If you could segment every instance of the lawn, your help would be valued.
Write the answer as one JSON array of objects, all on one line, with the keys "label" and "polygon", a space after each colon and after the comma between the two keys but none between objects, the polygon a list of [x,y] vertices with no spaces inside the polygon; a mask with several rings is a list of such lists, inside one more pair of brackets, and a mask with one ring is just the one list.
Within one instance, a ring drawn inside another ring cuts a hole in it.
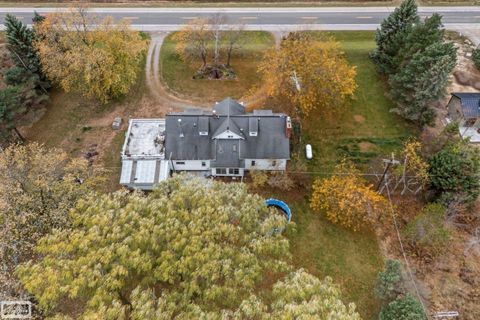
[{"label": "lawn", "polygon": [[[323,173],[328,173],[339,160],[345,157],[355,162],[363,172],[371,169],[372,161],[400,148],[406,138],[417,133],[416,129],[405,123],[403,119],[389,111],[394,105],[385,95],[386,87],[383,80],[379,77],[368,55],[374,47],[374,32],[352,32],[331,32],[340,43],[350,63],[357,66],[357,90],[354,99],[331,117],[311,116],[303,122],[302,144],[311,143],[314,150],[314,159],[308,163],[309,171],[318,172],[313,177],[324,177]],[[363,319],[376,319],[379,311],[380,303],[374,296],[374,286],[377,274],[383,266],[383,260],[375,235],[371,231],[352,232],[331,223],[320,214],[312,212],[308,206],[308,192],[303,197],[289,200],[291,196],[275,194],[288,200],[293,210],[294,221],[297,225],[297,232],[290,236],[293,259],[296,266],[305,268],[319,277],[331,276],[340,287],[346,302],[355,302]]]},{"label": "lawn", "polygon": [[201,64],[200,61],[187,64],[183,63],[179,56],[175,51],[175,47],[176,43],[173,39],[173,33],[166,37],[161,49],[160,58],[160,72],[164,82],[175,95],[202,103],[209,104],[223,99],[229,96],[236,99],[240,99],[246,95],[254,86],[260,84],[260,78],[257,72],[258,64],[261,60],[265,51],[274,46],[274,38],[270,33],[261,31],[245,31],[240,39],[241,49],[237,51],[233,58],[231,64],[237,75],[236,80],[194,80],[192,77]]},{"label": "lawn", "polygon": [[[408,124],[401,118],[390,111],[395,105],[386,97],[387,88],[384,80],[377,73],[368,55],[374,47],[374,33],[369,31],[330,32],[339,41],[348,61],[357,67],[357,90],[354,98],[330,116],[314,115],[304,120],[302,132],[302,143],[292,147],[303,156],[303,144],[308,143],[312,144],[315,158],[308,163],[308,169],[315,179],[317,173],[329,173],[337,162],[344,157],[354,161],[362,171],[370,170],[374,159],[386,156],[400,148],[404,140],[417,133],[416,129]],[[331,276],[341,288],[345,302],[355,302],[360,313],[364,319],[376,319],[381,305],[374,295],[374,285],[377,274],[383,266],[383,259],[374,234],[366,230],[354,233],[329,222],[319,213],[312,213],[308,206],[308,190],[300,190],[286,193],[275,190],[262,190],[261,195],[279,197],[290,204],[294,213],[293,219],[297,226],[296,231],[290,236],[293,261],[296,267],[303,267],[319,277]],[[252,38],[250,45],[241,56],[236,58],[233,65],[237,68],[239,80],[233,81],[192,80],[196,65],[185,66],[175,53],[171,37],[167,38],[162,48],[161,55],[163,70],[163,79],[176,94],[204,102],[212,102],[228,96],[239,98],[245,95],[249,89],[258,83],[259,79],[255,71],[264,51],[273,45],[273,38],[263,33],[249,33],[248,37]]]},{"label": "lawn", "polygon": [[358,86],[354,98],[343,108],[334,113],[331,117],[318,115],[310,117],[310,121],[304,122],[303,142],[313,144],[315,157],[310,163],[311,171],[329,171],[341,158],[346,157],[353,161],[362,169],[367,170],[373,159],[388,155],[393,151],[397,150],[408,137],[417,133],[416,129],[408,124],[399,116],[389,111],[395,106],[386,96],[387,89],[384,79],[378,76],[374,65],[369,58],[369,52],[375,47],[374,40],[374,32],[366,31],[344,31],[340,32],[329,32],[340,42],[349,62],[357,67],[357,74],[356,81]]},{"label": "lawn", "polygon": [[[314,159],[307,164],[310,172],[330,172],[334,164],[345,155],[365,170],[369,168],[372,160],[399,148],[403,140],[417,131],[399,117],[389,111],[394,105],[385,95],[386,88],[383,80],[377,74],[368,54],[374,47],[373,32],[356,32],[331,32],[340,42],[348,60],[357,67],[357,80],[358,88],[355,98],[331,118],[320,116],[308,117],[303,125],[302,144],[311,143],[314,149]],[[311,212],[308,206],[308,190],[298,190],[294,192],[272,192],[265,190],[262,194],[279,198],[288,202],[292,208],[296,231],[290,235],[293,263],[320,277],[331,276],[341,288],[345,302],[355,302],[363,319],[376,319],[379,309],[379,302],[374,298],[373,289],[376,276],[383,263],[374,233],[366,231],[353,233],[329,222],[320,214]],[[44,117],[30,128],[23,129],[28,139],[41,142],[50,147],[61,147],[73,155],[80,155],[92,144],[99,144],[102,150],[98,164],[110,168],[112,178],[107,189],[112,190],[118,188],[119,154],[125,131],[111,131],[110,124],[114,116],[121,116],[125,119],[133,115],[145,117],[157,115],[156,110],[140,106],[146,89],[143,70],[139,81],[127,98],[103,107],[78,96],[61,92],[52,92],[52,99]],[[180,95],[200,101],[206,104],[229,96],[240,98],[260,81],[256,70],[263,53],[274,45],[273,36],[264,32],[247,32],[244,39],[248,44],[232,62],[238,73],[238,80],[228,81],[191,80],[196,66],[184,66],[175,53],[171,36],[167,37],[161,51],[162,77],[169,87]]]},{"label": "lawn", "polygon": [[[59,89],[52,90],[45,114],[39,120],[29,127],[20,128],[22,132],[28,141],[38,142],[50,148],[60,148],[73,157],[83,156],[87,151],[94,150],[99,153],[92,163],[108,170],[106,183],[101,190],[112,191],[119,189],[120,161],[120,154],[128,118],[138,112],[142,105],[144,94],[147,90],[145,80],[144,62],[142,62],[137,81],[133,86],[129,94],[122,98],[104,105],[94,100],[87,99],[75,93],[67,93]],[[111,123],[116,116],[122,117],[124,122],[121,130],[115,131],[111,129]],[[141,114],[145,117],[151,116],[145,112]]]}]

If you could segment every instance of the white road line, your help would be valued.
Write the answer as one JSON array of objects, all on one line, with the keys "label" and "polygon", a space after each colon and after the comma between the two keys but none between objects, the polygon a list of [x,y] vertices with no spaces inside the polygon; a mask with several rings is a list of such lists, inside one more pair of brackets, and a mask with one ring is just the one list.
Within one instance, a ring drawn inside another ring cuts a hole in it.
[{"label": "white road line", "polygon": [[301,19],[306,20],[313,20],[318,19],[318,17],[310,16],[304,16],[306,17],[301,17]]},{"label": "white road line", "polygon": [[356,19],[372,19],[372,17],[370,16],[360,16],[356,17]]},{"label": "white road line", "polygon": [[[91,8],[90,11],[100,13],[159,13],[174,12],[193,13],[197,12],[210,13],[222,12],[227,13],[257,13],[261,12],[272,13],[297,13],[301,12],[310,13],[314,12],[325,13],[358,13],[362,12],[375,13],[391,13],[396,7],[282,7],[274,8],[264,7],[232,8],[225,7],[211,8],[174,8],[170,7],[162,8],[100,8]],[[417,11],[426,13],[441,12],[458,12],[462,13],[469,12],[480,12],[480,6],[465,6],[447,7],[419,7]],[[47,7],[43,7],[29,8],[25,7],[21,8],[15,7],[1,7],[0,13],[6,13],[10,12],[21,13],[19,12],[30,13],[36,11],[40,13],[44,13],[69,10],[65,7],[61,8]]]},{"label": "white road line", "polygon": [[124,19],[131,20],[136,20],[140,18],[136,16],[134,17],[123,17]]},{"label": "white road line", "polygon": [[198,18],[196,17],[181,17],[181,19],[188,20],[193,20]]},{"label": "white road line", "polygon": [[258,19],[258,17],[250,16],[244,16],[246,17],[242,17],[239,19],[246,20],[254,20]]}]

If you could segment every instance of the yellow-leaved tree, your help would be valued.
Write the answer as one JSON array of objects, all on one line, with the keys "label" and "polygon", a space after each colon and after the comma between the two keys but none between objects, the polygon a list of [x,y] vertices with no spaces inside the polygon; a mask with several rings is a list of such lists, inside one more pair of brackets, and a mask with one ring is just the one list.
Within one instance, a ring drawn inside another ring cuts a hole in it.
[{"label": "yellow-leaved tree", "polygon": [[202,68],[206,68],[208,56],[211,54],[213,34],[212,31],[208,26],[208,19],[194,19],[187,25],[173,35],[173,39],[176,43],[175,49],[178,55],[186,62],[191,62],[199,58],[202,62]]},{"label": "yellow-leaved tree", "polygon": [[316,38],[312,33],[304,32],[294,32],[282,41],[279,48],[268,51],[258,70],[262,73],[266,91],[269,96],[284,96],[290,100],[293,108],[288,112],[294,112],[297,116],[304,117],[314,110],[329,110],[343,105],[347,98],[352,97],[357,86],[355,80],[356,68],[349,65],[340,48],[339,43],[332,38],[322,34]]},{"label": "yellow-leaved tree", "polygon": [[111,17],[107,17],[100,21],[95,17],[87,13],[85,8],[62,12],[56,12],[48,15],[36,28],[39,40],[35,43],[45,74],[67,92],[72,91],[79,92],[88,98],[96,98],[104,104],[111,99],[125,95],[136,81],[143,55],[148,45],[147,40],[143,39],[139,32],[131,30],[127,21],[114,21]]},{"label": "yellow-leaved tree", "polygon": [[353,164],[344,160],[340,164],[336,166],[333,175],[324,179],[318,179],[314,182],[310,205],[313,210],[324,212],[327,218],[333,222],[356,231],[366,224],[369,224],[377,219],[385,208],[386,202],[385,198],[373,190],[371,185],[363,178],[359,175],[359,171],[355,168]]}]

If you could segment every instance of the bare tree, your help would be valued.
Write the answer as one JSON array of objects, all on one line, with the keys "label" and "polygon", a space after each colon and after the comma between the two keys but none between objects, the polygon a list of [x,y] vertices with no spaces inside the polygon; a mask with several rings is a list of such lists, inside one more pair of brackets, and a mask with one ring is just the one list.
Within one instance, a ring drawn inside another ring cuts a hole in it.
[{"label": "bare tree", "polygon": [[242,44],[242,40],[241,36],[244,31],[244,26],[242,23],[241,25],[231,26],[225,34],[226,46],[227,44],[226,53],[226,66],[230,68],[232,54],[234,51],[240,49]]},{"label": "bare tree", "polygon": [[222,38],[224,34],[222,30],[223,26],[226,21],[226,17],[222,13],[218,12],[213,14],[209,20],[210,30],[211,30],[214,44],[213,65],[218,67],[220,58],[220,50]]},{"label": "bare tree", "polygon": [[208,53],[212,37],[212,33],[209,27],[209,21],[206,19],[196,19],[192,21],[184,28],[175,34],[174,39],[176,42],[176,51],[181,56],[184,61],[192,60],[196,58],[200,58],[202,62],[202,70],[207,66],[207,61]]}]

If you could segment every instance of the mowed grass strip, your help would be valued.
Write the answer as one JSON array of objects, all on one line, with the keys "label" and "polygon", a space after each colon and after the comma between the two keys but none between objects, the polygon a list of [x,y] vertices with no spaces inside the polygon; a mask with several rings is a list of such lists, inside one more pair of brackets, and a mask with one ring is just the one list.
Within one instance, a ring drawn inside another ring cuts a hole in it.
[{"label": "mowed grass strip", "polygon": [[[354,98],[343,107],[326,116],[320,114],[311,116],[304,124],[304,142],[312,144],[316,158],[310,164],[310,169],[330,171],[339,160],[344,157],[349,158],[362,168],[367,169],[364,165],[374,158],[388,155],[393,151],[398,150],[407,138],[418,133],[417,129],[407,123],[399,116],[389,111],[395,107],[394,103],[387,97],[388,87],[383,78],[377,74],[376,68],[369,57],[369,53],[375,48],[374,37],[374,31],[337,31],[327,33],[339,41],[349,63],[356,66],[357,70],[356,82],[358,86]],[[312,33],[320,35],[320,31]]]},{"label": "mowed grass strip", "polygon": [[[417,134],[417,130],[395,114],[389,111],[395,106],[386,95],[388,89],[383,78],[379,76],[374,65],[369,57],[369,52],[375,48],[374,32],[366,31],[341,31],[328,33],[339,41],[349,63],[357,67],[357,75],[356,79],[358,87],[354,98],[342,109],[332,112],[330,116],[312,115],[303,122],[303,142],[312,144],[314,151],[314,159],[309,162],[309,171],[323,173],[318,175],[312,173],[314,178],[325,178],[339,160],[345,157],[351,160],[363,171],[367,171],[371,161],[400,149],[404,140],[410,136]],[[292,207],[294,220],[297,225],[297,232],[290,236],[293,260],[297,267],[303,267],[319,277],[331,276],[341,288],[345,302],[355,302],[363,319],[377,319],[381,303],[375,298],[374,289],[377,273],[383,268],[383,259],[374,233],[368,230],[353,232],[329,222],[322,213],[316,213],[309,210],[308,193],[304,200],[288,202]],[[299,150],[303,158],[303,148]]]},{"label": "mowed grass strip", "polygon": [[[236,99],[240,99],[246,96],[253,87],[260,84],[261,79],[257,71],[259,62],[261,61],[265,52],[269,49],[273,47],[275,42],[271,33],[260,31],[244,31],[239,41],[241,48],[235,51],[232,58],[231,65],[236,72],[237,78],[233,80],[213,80],[203,79],[201,80],[192,78],[196,71],[201,65],[200,59],[185,64],[175,50],[176,43],[173,39],[175,33],[172,33],[166,37],[162,46],[160,56],[160,67],[161,77],[166,85],[172,93],[183,98],[203,103],[206,105],[222,100],[229,96]],[[221,61],[225,62],[224,54]]]}]

